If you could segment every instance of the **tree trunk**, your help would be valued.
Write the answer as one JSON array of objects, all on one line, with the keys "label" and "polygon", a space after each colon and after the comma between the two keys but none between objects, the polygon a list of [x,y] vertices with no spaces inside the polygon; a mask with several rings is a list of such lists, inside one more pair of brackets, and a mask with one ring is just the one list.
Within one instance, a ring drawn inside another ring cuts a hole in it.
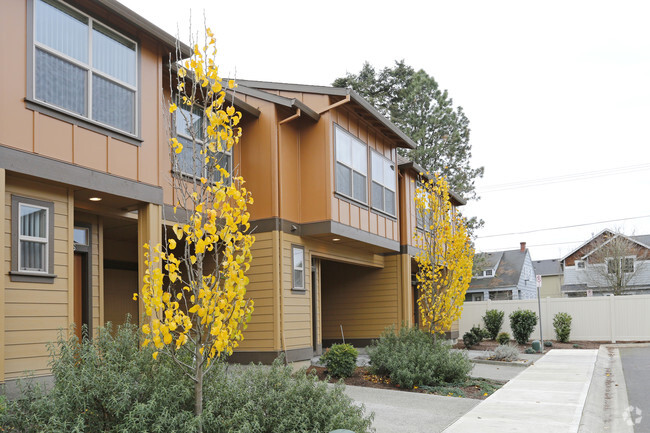
[{"label": "tree trunk", "polygon": [[[200,352],[200,346],[198,343],[195,350],[196,364],[196,372],[195,395],[195,416],[198,417],[202,416],[203,406],[203,358]],[[198,433],[202,433],[202,421],[199,419]]]}]

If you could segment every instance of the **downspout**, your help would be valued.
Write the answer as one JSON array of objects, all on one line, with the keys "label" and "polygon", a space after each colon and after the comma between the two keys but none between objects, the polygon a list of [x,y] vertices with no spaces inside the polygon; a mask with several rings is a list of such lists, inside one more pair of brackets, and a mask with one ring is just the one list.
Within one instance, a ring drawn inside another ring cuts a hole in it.
[{"label": "downspout", "polygon": [[325,108],[318,113],[321,114],[332,109],[350,102],[350,94],[348,93],[344,99],[333,104]]},{"label": "downspout", "polygon": [[[281,350],[285,355],[284,361],[287,365],[286,348],[286,342],[284,328],[284,299],[283,276],[282,270],[283,266],[282,260],[283,254],[283,232],[280,224],[279,231],[279,251],[276,252],[279,262],[279,274],[278,278],[280,301],[280,330]],[[282,147],[281,136],[281,125],[282,125],[300,117],[301,115],[301,110],[297,108],[296,113],[279,122],[278,121],[277,136],[277,169],[278,177],[277,181],[278,213],[278,218],[281,219],[282,188],[281,177],[281,151]]]}]

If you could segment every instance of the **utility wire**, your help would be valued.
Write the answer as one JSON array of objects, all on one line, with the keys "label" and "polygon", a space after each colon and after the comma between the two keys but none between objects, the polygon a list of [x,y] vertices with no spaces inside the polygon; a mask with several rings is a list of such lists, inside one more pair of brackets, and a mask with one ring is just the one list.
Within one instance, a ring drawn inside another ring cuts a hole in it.
[{"label": "utility wire", "polygon": [[594,222],[578,224],[564,226],[560,226],[537,229],[526,231],[506,233],[489,235],[480,236],[476,236],[476,239],[482,239],[496,237],[525,234],[562,229],[579,227],[599,224],[613,222],[624,221],[629,220],[646,218],[650,217],[650,215],[639,216],[626,218],[617,219],[605,220]]},{"label": "utility wire", "polygon": [[650,169],[650,163],[620,167],[565,175],[506,183],[486,186],[482,188],[477,188],[478,194],[514,189],[526,188],[564,182],[570,182],[601,177],[608,176],[626,174]]}]

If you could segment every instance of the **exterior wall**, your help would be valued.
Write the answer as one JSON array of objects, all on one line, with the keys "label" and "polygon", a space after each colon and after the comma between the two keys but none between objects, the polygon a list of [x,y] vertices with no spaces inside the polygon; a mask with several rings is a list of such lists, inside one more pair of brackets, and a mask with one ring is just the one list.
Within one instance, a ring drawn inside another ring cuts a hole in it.
[{"label": "exterior wall", "polygon": [[517,287],[517,291],[520,293],[517,297],[517,293],[513,293],[513,299],[536,299],[537,297],[536,281],[534,267],[529,252],[526,252],[526,254],[522,268],[519,281]]},{"label": "exterior wall", "polygon": [[80,6],[91,15],[98,14],[100,22],[135,39],[141,53],[138,65],[139,80],[139,118],[141,145],[132,144],[121,139],[114,138],[108,133],[99,133],[92,130],[95,125],[82,127],[27,108],[25,101],[33,77],[28,76],[27,61],[27,52],[31,53],[26,22],[31,26],[31,18],[27,17],[26,2],[13,1],[9,7],[3,7],[3,12],[0,16],[0,26],[5,34],[0,49],[1,57],[13,59],[11,70],[0,71],[0,79],[3,102],[0,106],[0,145],[14,148],[85,167],[97,171],[159,186],[157,157],[161,140],[158,129],[162,88],[160,66],[162,62],[156,43],[144,36],[135,36],[119,22],[101,9],[93,7],[89,1]]},{"label": "exterior wall", "polygon": [[563,275],[550,275],[548,276],[542,276],[542,285],[540,289],[540,295],[542,298],[549,297],[553,297],[555,298],[562,297],[561,287],[563,283]]},{"label": "exterior wall", "polygon": [[[565,312],[571,314],[572,320],[570,340],[574,341],[587,340],[616,342],[621,341],[650,341],[650,317],[647,313],[650,308],[650,295],[633,295],[629,296],[605,296],[585,298],[545,298],[541,300],[541,315],[544,339],[555,339],[553,324],[553,316],[559,312]],[[477,323],[481,323],[481,318],[489,308],[504,311],[506,317],[512,312],[518,309],[529,309],[539,315],[538,300],[514,300],[512,301],[487,301],[466,303],[459,323],[461,336]],[[502,331],[512,334],[508,320],[503,323]],[[539,331],[537,326],[531,335],[531,339],[539,339]]]},{"label": "exterior wall", "polygon": [[[575,265],[569,266],[565,266],[564,273],[564,284],[585,284],[589,287],[602,287],[608,284],[600,274],[604,269],[605,264],[597,264],[587,263],[586,269],[578,269]],[[635,286],[642,288],[647,288],[650,284],[650,260],[640,260],[635,262],[635,272],[627,284],[628,290],[634,290]],[[601,270],[594,270],[594,266],[604,268]]]},{"label": "exterior wall", "polygon": [[[13,379],[24,375],[24,371],[33,371],[36,376],[49,374],[48,366],[49,358],[45,343],[56,341],[59,330],[68,328],[72,322],[72,298],[73,288],[69,270],[71,266],[69,251],[72,251],[72,229],[69,225],[72,207],[67,188],[7,175],[6,180],[6,190],[1,191],[4,197],[4,258],[4,271],[2,276],[4,291],[4,327],[1,331],[4,338],[4,380]],[[12,247],[11,226],[11,194],[53,202],[54,206],[54,231],[53,235],[54,249],[54,272],[57,276],[51,284],[10,281]]]}]

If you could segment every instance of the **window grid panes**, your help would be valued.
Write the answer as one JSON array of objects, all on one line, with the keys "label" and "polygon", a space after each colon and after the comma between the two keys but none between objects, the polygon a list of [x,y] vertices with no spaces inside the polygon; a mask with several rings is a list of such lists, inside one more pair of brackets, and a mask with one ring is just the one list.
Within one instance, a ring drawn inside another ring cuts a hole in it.
[{"label": "window grid panes", "polygon": [[394,216],[396,213],[396,197],[395,195],[396,185],[395,164],[378,153],[372,150],[371,154],[372,166],[372,188],[371,192],[372,196],[372,207],[379,210]]},{"label": "window grid panes", "polygon": [[136,135],[137,44],[98,23],[93,19],[57,0],[35,0],[34,23],[34,95],[36,99],[58,107],[76,115],[84,117],[130,134]]},{"label": "window grid panes", "polygon": [[337,126],[335,129],[336,153],[336,191],[363,203],[367,203],[367,145],[346,132],[341,128]]},{"label": "window grid panes", "polygon": [[47,272],[48,266],[47,260],[48,238],[48,209],[38,206],[19,203],[19,226],[18,231],[19,243],[18,250],[19,270],[31,272]]},{"label": "window grid panes", "polygon": [[[174,167],[174,171],[186,176],[193,178],[199,178],[204,177],[214,182],[221,180],[222,176],[221,172],[212,166],[205,167],[203,162],[204,156],[200,152],[207,147],[204,141],[206,124],[206,120],[200,108],[194,106],[192,111],[180,106],[175,113],[175,122],[177,139],[183,146],[181,153],[177,155],[177,162],[178,166]],[[232,156],[231,152],[225,150],[224,144],[224,151],[215,153],[215,162],[229,173],[232,174]],[[223,179],[224,183],[229,185],[231,181],[230,177]]]}]

